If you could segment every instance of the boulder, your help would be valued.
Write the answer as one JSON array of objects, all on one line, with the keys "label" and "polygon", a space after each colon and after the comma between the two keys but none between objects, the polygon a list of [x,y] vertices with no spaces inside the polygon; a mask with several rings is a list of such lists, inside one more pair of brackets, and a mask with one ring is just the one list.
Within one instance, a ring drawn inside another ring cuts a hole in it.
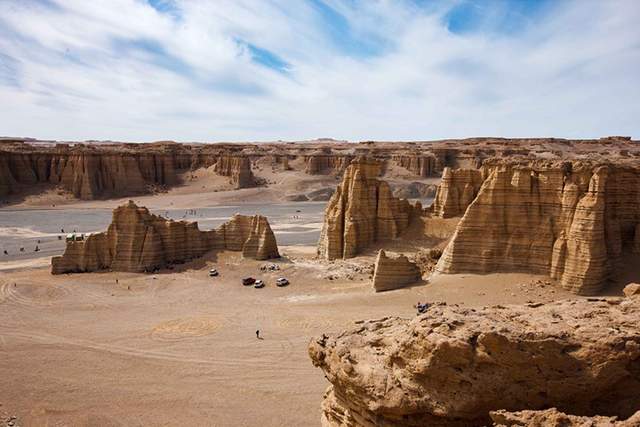
[{"label": "boulder", "polygon": [[329,337],[325,335],[310,341],[309,354],[314,366],[320,367],[331,384],[326,393],[322,407],[323,426],[475,426],[491,424],[490,412],[501,410],[513,411],[546,409],[552,407],[569,414],[615,416],[625,419],[633,415],[640,405],[640,299],[566,300],[552,303],[474,308],[433,304],[426,313],[412,319],[390,318],[360,322],[352,329]]},{"label": "boulder", "polygon": [[568,415],[559,411],[555,408],[550,409],[535,411],[528,410],[524,411],[510,412],[502,410],[498,411],[494,411],[490,413],[492,419],[495,427],[529,426],[530,427],[550,427],[554,426],[563,427],[635,427],[640,426],[640,411],[636,412],[633,416],[626,420],[620,420],[616,417],[592,416],[582,416]]},{"label": "boulder", "polygon": [[628,297],[639,296],[640,294],[640,284],[636,283],[631,283],[627,285],[626,285],[624,289],[623,290],[624,295]]},{"label": "boulder", "polygon": [[415,283],[421,280],[421,272],[417,265],[409,260],[405,255],[388,255],[384,250],[380,250],[376,259],[373,278],[373,287],[376,292],[391,290],[401,288],[407,285]]}]

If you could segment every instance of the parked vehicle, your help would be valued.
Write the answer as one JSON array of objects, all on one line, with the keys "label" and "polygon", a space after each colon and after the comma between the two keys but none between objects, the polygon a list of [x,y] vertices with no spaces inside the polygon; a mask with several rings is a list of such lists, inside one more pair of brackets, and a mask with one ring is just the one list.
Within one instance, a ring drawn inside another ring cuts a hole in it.
[{"label": "parked vehicle", "polygon": [[289,281],[285,278],[281,277],[276,280],[276,285],[279,287],[283,287],[289,285]]},{"label": "parked vehicle", "polygon": [[216,269],[213,269],[209,270],[209,276],[211,277],[215,277],[219,275],[218,271]]},{"label": "parked vehicle", "polygon": [[249,286],[254,284],[256,280],[257,279],[255,279],[251,277],[247,277],[242,279],[242,284],[245,286]]},{"label": "parked vehicle", "polygon": [[265,283],[261,280],[256,280],[254,284],[254,288],[258,289],[261,288],[265,287]]}]

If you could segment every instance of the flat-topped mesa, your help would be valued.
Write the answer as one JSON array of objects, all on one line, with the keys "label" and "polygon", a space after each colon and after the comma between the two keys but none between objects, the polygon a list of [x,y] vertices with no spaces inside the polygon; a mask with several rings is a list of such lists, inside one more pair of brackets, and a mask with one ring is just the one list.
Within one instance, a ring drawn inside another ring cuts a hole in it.
[{"label": "flat-topped mesa", "polygon": [[235,215],[231,220],[214,230],[200,232],[197,222],[177,221],[170,220],[149,213],[148,208],[140,207],[130,202],[114,209],[111,223],[106,232],[91,234],[81,240],[73,239],[68,241],[64,255],[52,258],[52,275],[73,272],[88,272],[108,269],[116,271],[143,272],[161,268],[169,264],[183,262],[199,257],[212,249],[225,249],[242,252],[244,257],[259,259],[275,258],[279,256],[275,238],[266,218],[262,216],[251,216]]},{"label": "flat-topped mesa", "polygon": [[248,156],[240,155],[221,155],[218,159],[214,166],[214,170],[218,175],[227,176],[231,178],[231,182],[237,189],[255,187],[255,180],[251,168],[251,161]]},{"label": "flat-topped mesa", "polygon": [[593,294],[602,290],[621,262],[623,255],[633,252],[638,246],[640,219],[640,169],[628,166],[579,163],[525,165],[502,163],[484,166],[487,177],[474,201],[470,204],[436,267],[436,271],[444,273],[516,271],[524,271],[549,275],[570,291],[580,294]]},{"label": "flat-topped mesa", "polygon": [[442,176],[442,180],[437,189],[432,209],[435,216],[446,218],[462,216],[471,202],[475,199],[484,179],[482,171],[477,169],[452,169],[445,166]]},{"label": "flat-topped mesa", "polygon": [[322,403],[322,421],[324,426],[356,427],[391,426],[405,427],[428,426],[475,426],[491,424],[490,412],[501,410],[513,411],[546,409],[552,407],[568,414],[631,417],[640,405],[640,298],[606,300],[567,300],[542,305],[538,304],[474,308],[434,304],[423,314],[412,319],[390,318],[360,322],[353,329],[329,337],[325,335],[309,342],[309,354],[314,366],[320,367],[331,384]]},{"label": "flat-topped mesa", "polygon": [[405,255],[387,255],[384,250],[380,250],[375,263],[373,279],[373,287],[376,292],[398,289],[417,282],[421,281],[421,272],[417,265],[409,260]]},{"label": "flat-topped mesa", "polygon": [[393,197],[388,184],[378,179],[381,168],[380,162],[366,158],[358,158],[353,160],[346,170],[342,181],[329,201],[325,210],[324,222],[318,245],[318,256],[329,260],[354,257],[374,242],[397,238],[408,226],[414,215],[418,215],[423,211],[420,204],[412,205],[406,200]]},{"label": "flat-topped mesa", "polygon": [[393,159],[397,164],[413,173],[415,175],[422,177],[434,176],[437,174],[436,167],[436,155],[424,155],[416,153],[411,154],[404,154],[394,155]]}]

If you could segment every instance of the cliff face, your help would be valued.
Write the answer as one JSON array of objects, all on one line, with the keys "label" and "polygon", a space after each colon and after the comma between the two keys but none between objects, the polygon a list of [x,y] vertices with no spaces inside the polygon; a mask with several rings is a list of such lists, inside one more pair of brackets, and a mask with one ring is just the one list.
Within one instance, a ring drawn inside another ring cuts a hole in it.
[{"label": "cliff face", "polygon": [[640,223],[640,172],[637,168],[611,165],[598,166],[577,163],[572,166],[566,164],[537,167],[501,164],[486,167],[488,176],[474,201],[469,206],[436,267],[437,271],[445,273],[473,272],[484,273],[498,271],[527,271],[548,275],[559,280],[564,288],[579,294],[593,294],[601,290],[619,265],[623,254],[633,252],[637,245],[637,230]]},{"label": "cliff face", "polygon": [[482,171],[475,169],[453,169],[446,167],[443,172],[441,184],[437,188],[435,199],[433,205],[433,211],[434,215],[444,218],[448,218],[463,215],[469,205],[475,198],[482,184],[483,180]]},{"label": "cliff face", "polygon": [[335,336],[311,340],[309,354],[314,365],[321,368],[330,382],[322,407],[323,425],[344,427],[363,426],[474,426],[491,424],[489,412],[504,409],[508,411],[533,410],[555,407],[568,414],[631,417],[640,406],[640,307],[640,300],[636,298],[605,301],[569,300],[543,305],[486,307],[478,309],[441,305],[432,306],[426,313],[411,320],[394,318],[363,322],[353,329]]},{"label": "cliff face", "polygon": [[342,173],[354,158],[352,155],[341,155],[326,153],[319,153],[305,156],[305,172],[312,175],[334,173]]},{"label": "cliff face", "polygon": [[231,181],[237,189],[253,187],[255,184],[255,180],[251,168],[251,162],[250,158],[246,156],[228,155],[221,155],[214,167],[215,172],[223,176],[227,176],[231,178]]},{"label": "cliff face", "polygon": [[64,255],[52,258],[52,274],[59,274],[71,272],[87,272],[108,269],[119,271],[141,272],[163,267],[168,264],[182,262],[201,256],[208,251],[214,249],[227,249],[242,252],[245,257],[260,259],[274,258],[279,256],[275,238],[266,218],[259,216],[249,216],[236,215],[230,221],[211,231],[199,231],[197,223],[192,222],[168,220],[150,213],[146,208],[136,206],[132,201],[114,210],[112,221],[107,231],[90,235],[83,241],[68,241]]},{"label": "cliff face", "polygon": [[400,166],[405,168],[417,176],[424,177],[435,176],[437,175],[436,164],[436,157],[433,155],[424,155],[416,153],[409,155],[397,155],[393,156],[393,160]]},{"label": "cliff face", "polygon": [[415,283],[421,280],[421,274],[420,270],[416,264],[412,262],[404,255],[392,256],[388,256],[384,250],[380,250],[376,259],[373,278],[373,287],[376,292],[398,289],[410,284]]},{"label": "cliff face", "polygon": [[349,258],[355,256],[374,242],[397,238],[407,227],[412,216],[422,211],[420,204],[412,206],[407,200],[394,198],[386,182],[378,180],[381,166],[379,162],[362,157],[353,161],[346,170],[342,181],[329,201],[325,210],[325,216],[318,246],[318,255],[326,259]]}]

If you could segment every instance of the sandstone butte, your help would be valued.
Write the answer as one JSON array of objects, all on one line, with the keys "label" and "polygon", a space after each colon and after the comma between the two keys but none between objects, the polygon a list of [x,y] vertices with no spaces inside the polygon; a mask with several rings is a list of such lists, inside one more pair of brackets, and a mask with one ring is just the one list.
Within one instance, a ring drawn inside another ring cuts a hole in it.
[{"label": "sandstone butte", "polygon": [[[330,337],[324,335],[309,342],[309,355],[314,365],[321,368],[330,383],[322,404],[322,422],[324,426],[356,427],[391,426],[471,426],[490,425],[492,416],[497,423],[516,417],[529,419],[533,414],[510,414],[492,411],[537,411],[552,408],[573,416],[617,416],[621,421],[633,416],[620,426],[638,426],[640,400],[640,297],[626,298],[566,300],[552,303],[474,308],[436,304],[425,313],[413,319],[388,318],[358,322],[355,328]],[[539,412],[536,417],[553,416]],[[570,424],[539,424],[545,426]]]},{"label": "sandstone butte", "polygon": [[373,287],[376,292],[391,290],[401,288],[407,285],[416,283],[421,280],[421,272],[418,266],[403,255],[388,255],[384,250],[380,250],[376,259],[375,263],[373,279]]},{"label": "sandstone butte", "polygon": [[[493,162],[483,165],[481,173],[486,177],[477,195],[469,205],[436,267],[436,271],[442,273],[522,271],[548,275],[558,280],[562,287],[577,294],[594,294],[600,291],[623,263],[626,255],[640,253],[640,169],[634,166],[586,162],[532,163]],[[452,186],[445,181],[437,196],[444,199],[451,197],[443,195],[446,185]],[[469,178],[475,183],[475,175],[471,174]]]},{"label": "sandstone butte", "polygon": [[243,256],[260,260],[279,257],[275,237],[265,217],[236,215],[229,221],[211,231],[200,231],[196,222],[178,221],[169,220],[149,213],[148,209],[139,207],[131,201],[113,210],[112,223],[106,232],[91,234],[82,241],[68,241],[64,255],[52,258],[51,274],[58,274],[74,272],[88,272],[109,269],[116,271],[143,272],[163,267],[169,264],[187,261],[201,256],[212,249],[225,249],[242,252]]},{"label": "sandstone butte", "polygon": [[0,198],[37,191],[37,186],[48,185],[59,186],[81,200],[116,197],[153,192],[158,187],[170,187],[181,183],[181,175],[200,168],[214,167],[217,173],[228,176],[236,188],[257,184],[250,165],[268,156],[288,168],[309,174],[341,174],[354,158],[364,156],[379,159],[384,170],[393,164],[403,168],[418,177],[439,177],[446,166],[455,169],[478,169],[487,159],[498,158],[530,160],[551,158],[561,160],[592,158],[605,155],[610,159],[632,161],[640,157],[640,145],[626,137],[609,137],[592,140],[569,140],[554,138],[473,138],[455,140],[404,142],[366,141],[359,143],[325,140],[297,142],[249,143],[180,144],[170,141],[148,143],[40,141],[28,138],[0,138]]},{"label": "sandstone butte", "polygon": [[412,217],[421,214],[422,208],[420,204],[413,206],[407,200],[395,198],[392,194],[389,185],[384,181],[377,179],[381,171],[381,162],[369,158],[361,157],[352,161],[345,171],[342,181],[329,201],[325,210],[325,215],[317,250],[319,256],[329,260],[352,257],[361,252],[372,243],[396,238],[407,228]]}]

